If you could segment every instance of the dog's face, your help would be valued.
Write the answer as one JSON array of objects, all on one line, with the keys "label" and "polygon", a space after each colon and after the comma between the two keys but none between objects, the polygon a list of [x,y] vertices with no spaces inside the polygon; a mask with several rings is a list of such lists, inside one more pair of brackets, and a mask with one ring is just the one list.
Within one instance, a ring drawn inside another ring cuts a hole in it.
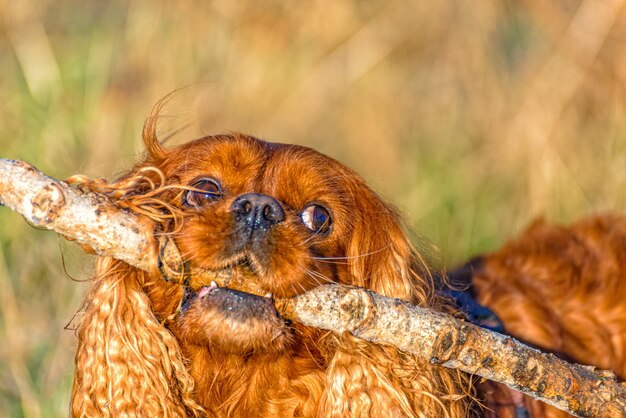
[{"label": "dog's face", "polygon": [[177,240],[184,257],[196,265],[211,270],[245,266],[255,275],[262,290],[280,298],[289,297],[303,292],[321,283],[338,280],[334,264],[324,258],[345,256],[345,243],[336,237],[344,236],[351,228],[349,216],[353,197],[338,182],[341,177],[337,163],[311,150],[263,142],[250,138],[203,140],[190,146],[188,151],[199,154],[184,161],[184,167],[178,166],[181,161],[175,161],[176,166],[170,171],[179,175],[181,184],[192,188],[183,195],[180,202],[186,213],[184,224]]},{"label": "dog's face", "polygon": [[176,326],[183,338],[197,345],[206,345],[232,353],[285,349],[293,343],[293,330],[277,315],[271,299],[291,297],[321,284],[336,282],[365,286],[407,298],[406,284],[390,276],[384,279],[385,284],[375,284],[379,274],[377,264],[388,263],[388,257],[403,257],[394,253],[397,242],[404,240],[395,216],[355,174],[336,161],[308,148],[264,142],[247,136],[230,135],[196,140],[148,162],[161,170],[168,182],[185,187],[182,193],[172,194],[170,203],[183,213],[183,224],[174,232],[174,238],[183,256],[192,266],[214,271],[226,271],[238,281],[255,281],[256,295],[206,283],[197,283],[186,291]]}]

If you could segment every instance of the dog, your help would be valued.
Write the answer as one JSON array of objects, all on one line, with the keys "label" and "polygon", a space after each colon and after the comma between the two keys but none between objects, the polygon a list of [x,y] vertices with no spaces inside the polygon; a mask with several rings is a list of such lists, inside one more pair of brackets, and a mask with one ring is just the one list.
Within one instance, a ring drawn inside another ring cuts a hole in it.
[{"label": "dog", "polygon": [[[567,227],[552,225],[541,219],[534,222],[516,238],[507,243],[498,251],[476,258],[463,267],[449,274],[450,280],[470,290],[475,300],[495,313],[500,320],[505,332],[543,351],[554,353],[571,362],[586,364],[613,371],[622,381],[626,375],[626,261],[626,217],[606,213],[585,218]],[[566,413],[497,385],[490,384],[483,388],[487,416],[515,417],[515,411],[526,411],[530,417],[568,417]]]},{"label": "dog", "polygon": [[[394,348],[361,341],[348,333],[335,334],[284,320],[273,307],[272,298],[290,298],[327,282],[359,286],[427,308],[462,315],[440,279],[431,273],[411,243],[396,210],[378,197],[357,174],[333,159],[303,146],[270,143],[242,134],[208,136],[168,149],[156,137],[156,111],[144,126],[145,158],[116,182],[85,181],[84,187],[103,194],[126,210],[137,212],[153,220],[155,235],[175,243],[186,265],[254,284],[258,292],[248,293],[194,277],[172,275],[162,266],[146,273],[112,258],[99,257],[91,288],[86,294],[80,322],[71,409],[73,416],[182,417],[468,417],[496,413],[506,417],[523,407],[537,416],[557,417],[565,415],[496,386],[475,387],[468,375],[428,363]],[[626,220],[599,216],[566,230],[537,223],[523,237],[451,276],[451,280],[464,281],[464,291],[503,320],[506,331],[542,348],[623,374],[626,314],[621,256],[626,249]]]},{"label": "dog", "polygon": [[449,299],[435,292],[433,280],[406,235],[397,212],[378,197],[360,177],[340,163],[309,148],[266,142],[241,134],[210,136],[168,149],[157,141],[155,116],[144,128],[145,158],[117,182],[95,182],[82,186],[106,195],[123,208],[143,214],[154,221],[155,235],[174,242],[188,266],[258,283],[259,293],[251,294],[190,278],[186,281],[169,278],[161,269],[147,274],[112,258],[99,258],[91,289],[87,292],[79,326],[72,408],[73,416],[346,417],[467,416],[471,408],[469,379],[458,372],[434,366],[396,349],[364,342],[348,334],[339,335],[283,320],[274,309],[272,298],[289,298],[326,283],[356,285],[421,306],[453,312]]}]

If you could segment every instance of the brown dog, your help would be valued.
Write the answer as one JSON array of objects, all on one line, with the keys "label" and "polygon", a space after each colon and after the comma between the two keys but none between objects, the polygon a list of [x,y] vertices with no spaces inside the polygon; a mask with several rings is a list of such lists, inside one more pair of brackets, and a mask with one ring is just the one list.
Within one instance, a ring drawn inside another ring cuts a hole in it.
[{"label": "brown dog", "polygon": [[[608,214],[587,218],[569,227],[554,226],[538,220],[517,238],[495,253],[487,255],[473,264],[472,281],[478,300],[492,309],[503,321],[506,332],[545,351],[559,354],[568,360],[613,371],[623,379],[626,374],[626,218]],[[496,390],[497,396],[487,397],[487,402],[501,417],[512,416],[513,405],[520,406],[520,401],[509,391]],[[570,415],[525,397],[524,404],[533,417],[564,417]]]},{"label": "brown dog", "polygon": [[291,297],[328,282],[352,284],[435,309],[450,309],[444,299],[437,295],[403,229],[396,213],[376,196],[356,174],[334,160],[305,147],[270,143],[241,135],[209,136],[172,149],[164,149],[155,138],[153,126],[149,125],[144,136],[148,156],[116,184],[90,184],[124,206],[154,218],[156,234],[171,236],[190,265],[255,280],[262,291],[255,295],[192,280],[184,285],[139,271],[119,261],[104,258],[99,261],[93,286],[87,295],[85,312],[80,329],[72,407],[75,416],[231,416],[235,417],[422,416],[466,417],[470,404],[465,399],[469,381],[456,372],[426,364],[391,347],[377,346],[346,335],[337,335],[280,319],[272,304],[272,297]]},{"label": "brown dog", "polygon": [[[272,305],[272,296],[291,297],[329,281],[360,286],[433,309],[454,312],[450,299],[441,295],[404,232],[397,214],[372,191],[359,176],[336,161],[305,147],[264,142],[245,135],[211,136],[166,150],[157,140],[152,118],[143,134],[148,155],[122,179],[112,184],[93,183],[86,186],[108,195],[121,206],[153,218],[157,235],[172,238],[190,265],[254,281],[262,292],[251,294],[191,279],[187,282],[172,281],[158,273],[147,274],[116,260],[100,258],[92,289],[88,292],[80,330],[72,408],[74,416],[357,417],[465,417],[477,412],[468,376],[423,362],[394,348],[374,345],[349,336],[325,332],[281,319]],[[507,330],[529,342],[577,360],[624,373],[624,343],[626,316],[623,256],[626,252],[626,222],[620,218],[598,217],[566,229],[536,224],[520,239],[508,245],[502,252],[484,257],[472,276],[477,296],[503,319]],[[519,405],[508,391],[495,390],[486,405],[505,415]],[[531,411],[559,416],[537,404],[526,405]]]}]

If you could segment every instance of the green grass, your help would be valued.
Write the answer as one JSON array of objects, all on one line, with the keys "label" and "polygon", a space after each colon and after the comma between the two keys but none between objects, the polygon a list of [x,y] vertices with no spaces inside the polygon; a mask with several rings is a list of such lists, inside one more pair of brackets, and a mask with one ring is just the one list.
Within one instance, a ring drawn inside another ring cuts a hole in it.
[{"label": "green grass", "polygon": [[[623,210],[626,206],[626,94],[624,15],[583,20],[584,11],[570,1],[470,2],[368,1],[347,0],[298,2],[237,0],[176,2],[139,0],[99,2],[28,0],[0,3],[0,157],[24,159],[59,179],[81,172],[94,177],[112,177],[134,162],[140,150],[139,135],[143,119],[154,102],[174,89],[183,88],[168,107],[162,131],[172,131],[189,122],[196,124],[173,139],[183,141],[203,133],[239,130],[273,140],[307,145],[338,158],[362,174],[376,190],[402,210],[421,247],[438,266],[451,266],[481,252],[495,248],[537,216],[565,222],[597,210]],[[63,329],[78,309],[84,285],[71,280],[63,270],[63,253],[70,277],[88,279],[91,260],[49,232],[36,231],[12,212],[0,211],[0,406],[0,416],[21,417],[67,416],[74,343],[73,332]],[[567,31],[576,13],[584,24],[583,38],[570,42]],[[582,49],[582,41],[602,40],[594,54]]]}]

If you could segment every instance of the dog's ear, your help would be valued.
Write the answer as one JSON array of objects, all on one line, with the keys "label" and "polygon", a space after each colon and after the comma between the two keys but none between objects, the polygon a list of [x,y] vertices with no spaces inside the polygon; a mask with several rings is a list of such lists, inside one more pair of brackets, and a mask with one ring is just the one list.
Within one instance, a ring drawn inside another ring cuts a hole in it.
[{"label": "dog's ear", "polygon": [[363,184],[355,190],[355,207],[352,219],[352,233],[346,253],[350,264],[353,284],[369,288],[383,295],[402,299],[417,304],[428,304],[432,298],[434,286],[425,264],[419,255],[405,232],[399,216],[395,209],[383,202],[376,194]]},{"label": "dog's ear", "polygon": [[[326,373],[326,389],[321,399],[320,408],[325,416],[338,417],[350,416],[359,417],[373,416],[388,417],[440,416],[457,417],[468,416],[467,403],[463,394],[467,392],[470,385],[466,378],[439,366],[429,364],[412,355],[400,351],[395,348],[373,344],[346,333],[338,336],[330,335],[326,338],[333,339],[334,354],[330,359]],[[346,254],[350,267],[351,283],[390,297],[394,297],[425,306],[432,306],[441,303],[434,294],[434,285],[426,267],[405,232],[400,218],[395,209],[385,203],[357,177],[352,176],[349,193],[352,198],[349,229],[346,244]]]},{"label": "dog's ear", "polygon": [[355,337],[347,332],[341,335],[331,335],[326,338],[334,339],[335,354],[329,360],[325,376],[325,389],[319,404],[319,416],[332,417],[441,417],[458,418],[470,416],[469,405],[466,394],[471,393],[469,378],[457,371],[430,364],[411,354],[402,352],[393,347],[373,344]]},{"label": "dog's ear", "polygon": [[79,342],[76,358],[76,367],[72,398],[72,415],[77,417],[96,416],[196,416],[202,414],[202,408],[195,403],[191,397],[194,383],[187,370],[177,342],[173,335],[159,323],[152,310],[150,301],[140,285],[144,273],[130,267],[122,262],[102,257],[97,263],[97,276],[86,298],[85,310],[78,331]]}]

